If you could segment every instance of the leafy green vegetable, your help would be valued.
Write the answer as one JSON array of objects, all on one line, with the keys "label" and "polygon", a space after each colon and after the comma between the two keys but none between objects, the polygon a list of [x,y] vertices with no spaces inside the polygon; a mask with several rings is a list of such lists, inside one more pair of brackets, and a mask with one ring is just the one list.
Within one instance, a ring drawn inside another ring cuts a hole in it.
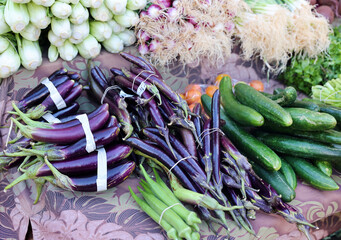
[{"label": "leafy green vegetable", "polygon": [[312,59],[304,56],[294,56],[291,60],[287,67],[286,71],[279,76],[280,79],[284,81],[286,85],[294,86],[297,89],[307,94],[311,94],[311,87],[317,85],[326,83],[329,80],[337,78],[340,73],[341,75],[341,26],[333,28],[333,34],[330,35],[331,42],[326,54],[323,54],[317,57]]},{"label": "leafy green vegetable", "polygon": [[323,102],[337,107],[341,107],[341,74],[335,79],[331,80],[327,82],[322,86],[321,85],[317,85],[312,87],[312,98],[316,99]]}]

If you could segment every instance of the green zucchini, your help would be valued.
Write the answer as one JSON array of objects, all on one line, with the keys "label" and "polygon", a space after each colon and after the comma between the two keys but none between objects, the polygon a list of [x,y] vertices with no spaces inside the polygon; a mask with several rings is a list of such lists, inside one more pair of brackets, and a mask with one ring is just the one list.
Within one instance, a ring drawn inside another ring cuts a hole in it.
[{"label": "green zucchini", "polygon": [[305,98],[301,100],[303,101],[310,102],[317,104],[319,107],[321,112],[327,113],[331,115],[336,119],[338,123],[341,123],[341,108],[339,108],[329,105],[326,104],[321,102],[321,101],[315,99]]},{"label": "green zucchini", "polygon": [[[221,124],[221,128],[224,132],[236,146],[239,150],[243,152],[246,156],[260,164],[270,170],[279,170],[281,166],[281,160],[275,152],[256,138],[244,130],[239,126],[230,118],[226,114],[223,109],[221,109],[220,118],[225,121],[225,124]],[[208,95],[204,94],[201,98],[203,106],[207,114],[210,115],[211,113],[211,99]]]},{"label": "green zucchini", "polygon": [[286,111],[289,112],[293,120],[292,126],[288,127],[296,130],[307,131],[321,131],[331,129],[335,127],[337,122],[335,118],[331,115],[330,114],[317,112],[302,108],[285,108]]},{"label": "green zucchini", "polygon": [[235,86],[235,93],[237,100],[243,104],[248,106],[254,109],[258,112],[265,118],[273,122],[286,127],[292,125],[292,119],[289,113],[284,110],[281,106],[274,101],[265,96],[250,86],[244,83],[239,82]]},{"label": "green zucchini", "polygon": [[257,164],[251,161],[253,169],[258,176],[268,183],[275,189],[278,194],[280,194],[283,201],[288,202],[292,201],[295,197],[296,195],[294,190],[287,182],[285,178],[281,173],[280,171],[269,171],[264,169],[260,166]]},{"label": "green zucchini", "polygon": [[303,108],[308,109],[312,111],[319,112],[320,110],[319,106],[316,103],[305,101],[296,100],[295,102],[290,105],[290,107]]},{"label": "green zucchini", "polygon": [[325,174],[330,177],[332,174],[332,164],[330,162],[322,160],[316,160],[315,159],[314,164],[319,170]]},{"label": "green zucchini", "polygon": [[341,161],[341,149],[331,147],[328,145],[321,143],[315,142],[311,140],[299,138],[281,134],[274,134],[270,133],[258,132],[256,137],[272,149],[277,152],[290,155],[291,156],[306,158],[314,160],[318,160],[322,159],[328,161]]},{"label": "green zucchini", "polygon": [[289,185],[290,186],[295,190],[297,186],[297,180],[296,175],[293,169],[290,164],[288,164],[282,157],[281,159],[282,165],[280,169],[281,170],[279,170],[286,180]]},{"label": "green zucchini", "polygon": [[320,170],[309,162],[303,159],[297,157],[283,156],[283,159],[289,163],[293,168],[297,175],[312,186],[318,189],[323,190],[328,190],[330,191],[339,189],[339,187],[334,180],[330,177],[321,172]]},{"label": "green zucchini", "polygon": [[232,91],[232,83],[230,77],[223,77],[219,85],[219,89],[221,94],[221,103],[224,109],[226,114],[238,123],[248,126],[260,126],[264,124],[264,119],[262,115],[255,110],[238,102],[235,98]]}]

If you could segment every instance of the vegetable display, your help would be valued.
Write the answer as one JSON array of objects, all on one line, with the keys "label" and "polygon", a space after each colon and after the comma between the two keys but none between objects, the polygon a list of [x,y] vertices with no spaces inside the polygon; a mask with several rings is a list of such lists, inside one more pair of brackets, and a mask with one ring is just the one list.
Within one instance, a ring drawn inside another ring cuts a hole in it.
[{"label": "vegetable display", "polygon": [[[142,198],[129,189],[137,204],[166,231],[169,239],[200,239],[200,222],[205,221],[213,231],[212,223],[217,223],[227,230],[226,239],[233,239],[227,227],[227,217],[232,219],[236,225],[255,235],[251,222],[256,216],[256,210],[279,215],[295,225],[309,238],[309,227],[315,227],[304,219],[303,215],[288,203],[294,199],[298,176],[316,188],[324,190],[335,190],[339,187],[330,176],[332,166],[336,165],[341,157],[340,149],[331,144],[341,142],[339,132],[333,128],[339,121],[337,109],[333,107],[331,115],[329,107],[320,102],[300,101],[304,103],[315,103],[318,112],[295,106],[297,94],[295,88],[278,89],[272,94],[262,93],[243,83],[238,83],[233,87],[230,77],[225,75],[218,78],[215,87],[206,92],[212,95],[201,94],[202,89],[196,85],[189,86],[188,91],[196,91],[200,94],[185,94],[183,98],[166,84],[160,72],[146,59],[121,52],[122,57],[131,63],[130,68],[111,68],[108,77],[99,66],[95,66],[89,61],[88,93],[97,101],[98,107],[90,113],[74,115],[79,107],[76,101],[83,89],[78,81],[81,76],[63,69],[58,70],[29,92],[17,103],[12,103],[11,120],[17,137],[10,140],[0,159],[2,169],[18,166],[21,175],[6,186],[6,190],[27,179],[33,179],[37,184],[37,203],[43,182],[49,182],[59,187],[73,191],[101,191],[118,185],[134,172],[143,177],[138,188]],[[147,164],[153,168],[155,179],[148,172]],[[194,211],[188,210],[183,203],[194,206]],[[100,171],[105,171],[105,178],[101,177]],[[250,114],[238,113],[242,109]],[[313,160],[310,164],[305,159]]]},{"label": "vegetable display", "polygon": [[145,7],[147,2],[146,0],[140,0],[136,1],[132,0],[127,1],[107,0],[87,0],[81,1],[77,0],[65,1],[54,0],[44,1],[27,1],[5,0],[0,7],[0,78],[5,78],[11,75],[17,71],[21,65],[29,70],[33,70],[42,64],[42,46],[48,46],[48,58],[50,62],[56,61],[59,55],[64,61],[70,61],[79,54],[84,58],[89,59],[99,56],[102,46],[109,52],[114,53],[122,51],[125,46],[130,46],[136,42],[135,32],[130,28],[137,24],[139,17],[137,12]]}]

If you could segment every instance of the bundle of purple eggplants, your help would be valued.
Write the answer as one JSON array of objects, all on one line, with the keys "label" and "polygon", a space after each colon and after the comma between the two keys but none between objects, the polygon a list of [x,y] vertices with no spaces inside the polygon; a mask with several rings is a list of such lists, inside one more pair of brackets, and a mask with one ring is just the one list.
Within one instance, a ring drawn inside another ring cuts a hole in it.
[{"label": "bundle of purple eggplants", "polygon": [[[48,77],[66,103],[66,108],[59,110],[49,94],[49,88],[41,84],[26,95],[24,99],[13,105],[12,120],[20,134],[10,142],[0,160],[4,170],[16,165],[23,174],[7,186],[7,189],[26,179],[33,179],[40,188],[45,181],[72,191],[99,191],[98,174],[100,149],[104,149],[106,156],[106,188],[113,187],[125,180],[134,170],[137,176],[143,176],[147,181],[141,180],[139,189],[146,200],[141,199],[130,189],[134,198],[144,211],[167,231],[172,231],[167,235],[172,239],[197,239],[198,221],[179,236],[183,229],[177,229],[181,224],[172,220],[176,214],[190,225],[185,215],[172,210],[178,203],[174,200],[175,204],[164,202],[157,213],[155,206],[164,200],[158,191],[169,192],[167,185],[161,181],[155,173],[157,185],[148,176],[142,165],[147,163],[152,167],[161,170],[176,198],[182,202],[192,205],[200,218],[206,222],[214,232],[213,222],[226,228],[226,238],[231,239],[226,219],[230,218],[240,227],[255,235],[251,223],[256,217],[256,210],[281,215],[290,223],[296,223],[299,229],[309,238],[309,228],[314,226],[307,222],[297,210],[289,204],[284,202],[272,187],[256,175],[248,161],[222,132],[221,125],[225,123],[220,117],[220,99],[219,90],[214,94],[210,106],[203,111],[201,105],[197,104],[192,113],[185,101],[165,83],[157,69],[145,59],[125,53],[121,53],[122,57],[131,63],[130,68],[110,68],[111,76],[106,76],[100,67],[89,64],[89,92],[96,100],[100,107],[87,115],[88,131],[86,131],[83,122],[74,114],[80,106],[75,102],[77,94],[70,100],[73,90],[80,86],[77,82],[78,77],[64,70],[59,70]],[[49,123],[44,120],[47,113],[59,119],[61,123]],[[87,132],[91,132],[95,147],[89,152],[89,141]],[[60,84],[56,79],[65,78]],[[141,167],[135,169],[136,164]]]}]

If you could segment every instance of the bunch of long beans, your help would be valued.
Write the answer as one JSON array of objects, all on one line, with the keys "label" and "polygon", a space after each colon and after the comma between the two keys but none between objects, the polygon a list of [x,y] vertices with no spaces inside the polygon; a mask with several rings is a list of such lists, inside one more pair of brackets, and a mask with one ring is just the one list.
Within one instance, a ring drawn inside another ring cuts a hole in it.
[{"label": "bunch of long beans", "polygon": [[[79,79],[79,74],[68,75],[63,68],[64,75],[54,77],[52,74],[49,79],[55,86],[60,95],[64,100],[66,108],[58,111],[47,87],[41,84],[28,93],[17,105],[13,103],[14,113],[19,117],[11,119],[19,129],[22,137],[12,140],[10,145],[4,152],[1,162],[6,163],[4,169],[20,163],[19,170],[24,173],[8,185],[5,190],[24,180],[33,179],[38,183],[48,181],[62,188],[77,191],[99,191],[97,181],[98,162],[99,154],[95,150],[105,149],[106,180],[104,189],[115,186],[126,179],[133,171],[136,163],[125,159],[133,152],[131,147],[119,141],[120,126],[115,116],[110,116],[108,109],[108,104],[103,104],[89,114],[83,114],[88,120],[89,127],[93,137],[94,147],[89,147],[88,137],[83,127],[83,123],[78,119],[79,115],[68,116],[77,112],[79,105],[75,101],[81,93],[82,86],[69,79],[71,77]],[[47,123],[42,120],[34,120],[51,113],[55,116],[67,118],[58,119],[58,123]],[[42,184],[39,184],[38,193],[35,203],[38,201]]]}]

